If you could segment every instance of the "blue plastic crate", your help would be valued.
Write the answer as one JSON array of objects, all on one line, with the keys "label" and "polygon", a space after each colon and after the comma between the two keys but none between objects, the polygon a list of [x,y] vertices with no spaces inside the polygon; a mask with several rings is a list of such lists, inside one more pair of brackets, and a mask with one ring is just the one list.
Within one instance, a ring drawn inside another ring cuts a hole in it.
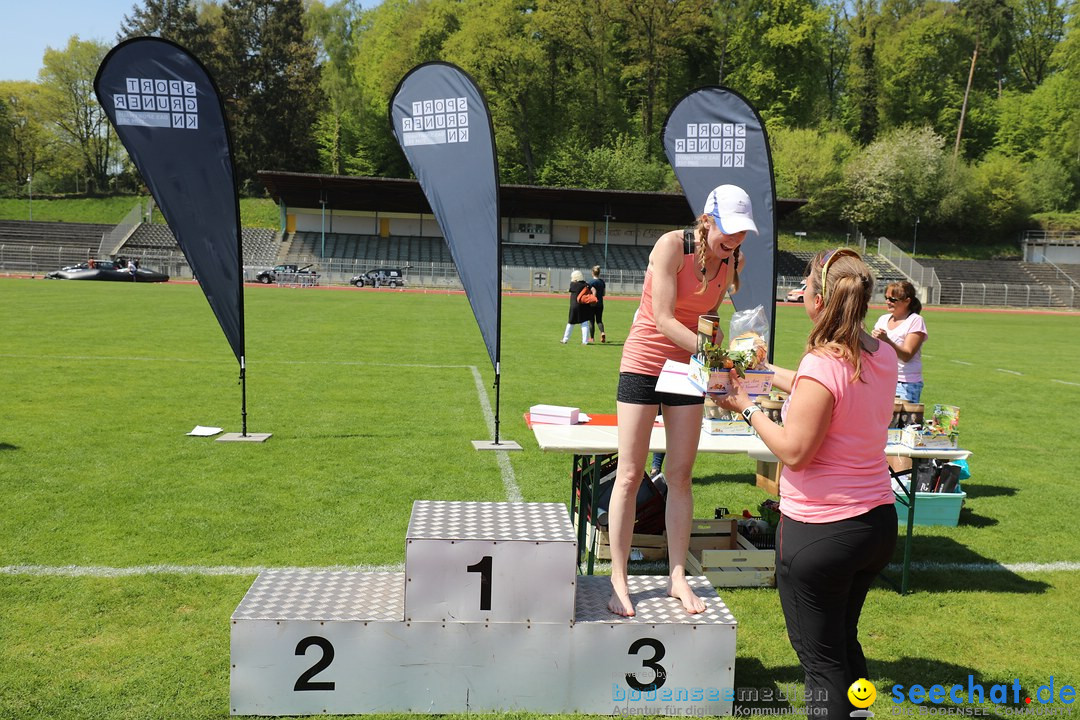
[{"label": "blue plastic crate", "polygon": [[[931,526],[935,525],[946,526],[957,526],[961,507],[967,495],[958,484],[956,493],[916,492],[914,525]],[[908,507],[897,498],[895,506],[900,526],[906,526],[908,514]]]}]

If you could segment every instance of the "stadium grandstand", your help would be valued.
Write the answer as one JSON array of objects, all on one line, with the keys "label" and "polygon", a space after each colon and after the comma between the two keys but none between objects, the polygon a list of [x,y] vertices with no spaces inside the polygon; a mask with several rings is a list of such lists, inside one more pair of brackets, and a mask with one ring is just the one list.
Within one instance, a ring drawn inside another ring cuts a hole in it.
[{"label": "stadium grandstand", "polygon": [[[321,284],[345,283],[356,274],[378,267],[402,267],[411,286],[460,287],[453,258],[416,180],[329,176],[261,171],[260,177],[281,209],[281,229],[244,228],[242,232],[244,276],[251,281],[260,270],[279,264],[311,265],[319,273]],[[689,212],[682,194],[566,189],[504,185],[500,193],[501,228],[505,290],[563,291],[572,270],[602,266],[611,293],[638,293],[653,242],[662,231],[685,224]],[[1061,253],[1075,249],[1075,240],[1040,237],[1025,261],[913,260],[882,237],[876,249],[866,245],[866,259],[878,276],[878,295],[890,281],[910,279],[929,304],[1080,307],[1080,263],[1065,262]],[[150,223],[140,204],[119,225],[10,221],[0,221],[0,272],[38,274],[96,257],[131,257],[180,279],[192,275],[168,226]],[[812,251],[780,251],[777,257],[778,297],[801,282]],[[779,199],[776,208],[779,219],[797,209],[803,201]],[[1057,265],[1045,257],[1057,250]]]}]

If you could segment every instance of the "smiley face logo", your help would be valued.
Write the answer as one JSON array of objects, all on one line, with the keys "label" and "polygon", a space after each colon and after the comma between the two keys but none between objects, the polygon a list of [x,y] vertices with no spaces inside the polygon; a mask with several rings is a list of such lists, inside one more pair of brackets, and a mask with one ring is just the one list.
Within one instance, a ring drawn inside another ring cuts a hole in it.
[{"label": "smiley face logo", "polygon": [[848,698],[852,705],[858,708],[863,709],[867,708],[875,702],[876,698],[876,687],[864,678],[860,678],[850,686],[847,692]]}]

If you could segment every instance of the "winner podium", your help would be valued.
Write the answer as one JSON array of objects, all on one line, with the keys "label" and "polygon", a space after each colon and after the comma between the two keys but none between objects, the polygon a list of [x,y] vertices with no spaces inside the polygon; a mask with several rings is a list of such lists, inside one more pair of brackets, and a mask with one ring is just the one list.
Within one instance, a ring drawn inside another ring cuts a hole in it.
[{"label": "winner podium", "polygon": [[231,714],[270,715],[493,712],[519,710],[544,713],[730,715],[734,694],[736,621],[705,577],[690,578],[691,585],[708,606],[704,614],[690,615],[667,592],[667,576],[631,576],[630,585],[637,616],[624,619],[606,610],[611,585],[605,576],[577,576],[576,535],[564,504],[416,501],[407,531],[405,573],[371,573],[347,571],[269,570],[259,575],[231,617]]}]

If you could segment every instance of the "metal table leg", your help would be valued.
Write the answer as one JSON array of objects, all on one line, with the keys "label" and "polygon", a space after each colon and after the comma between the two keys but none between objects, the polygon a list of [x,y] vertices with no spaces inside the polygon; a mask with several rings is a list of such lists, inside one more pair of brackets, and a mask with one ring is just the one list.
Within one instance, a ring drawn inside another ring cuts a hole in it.
[{"label": "metal table leg", "polygon": [[[906,595],[908,591],[910,572],[911,546],[912,541],[916,494],[914,488],[917,475],[916,469],[920,460],[913,460],[912,467],[906,470],[896,471],[890,470],[890,473],[903,490],[903,495],[894,491],[896,498],[907,507],[907,518],[902,565],[901,580],[899,588],[900,595]],[[908,475],[906,484],[903,476]]]}]

